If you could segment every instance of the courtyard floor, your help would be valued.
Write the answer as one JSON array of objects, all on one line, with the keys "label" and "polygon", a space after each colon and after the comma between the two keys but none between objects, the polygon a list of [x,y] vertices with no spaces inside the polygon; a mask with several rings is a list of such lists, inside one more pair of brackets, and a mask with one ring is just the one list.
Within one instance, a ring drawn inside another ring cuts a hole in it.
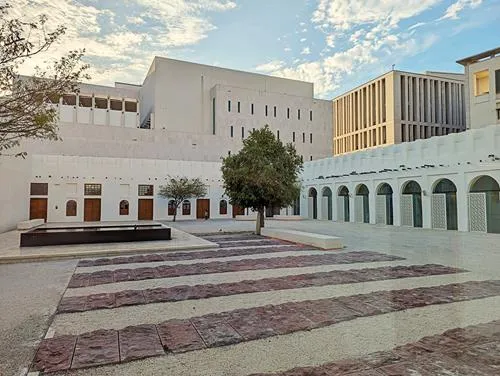
[{"label": "courtyard floor", "polygon": [[168,251],[54,262],[0,265],[1,306],[0,339],[0,375],[20,375],[23,370],[50,372],[54,375],[168,375],[184,376],[209,375],[379,375],[499,375],[500,369],[500,236],[358,224],[311,221],[290,222],[268,221],[265,225],[340,236],[346,246],[342,251],[328,251],[239,232],[253,230],[254,222],[219,220],[174,223],[179,230],[197,234],[220,247],[213,249]]}]

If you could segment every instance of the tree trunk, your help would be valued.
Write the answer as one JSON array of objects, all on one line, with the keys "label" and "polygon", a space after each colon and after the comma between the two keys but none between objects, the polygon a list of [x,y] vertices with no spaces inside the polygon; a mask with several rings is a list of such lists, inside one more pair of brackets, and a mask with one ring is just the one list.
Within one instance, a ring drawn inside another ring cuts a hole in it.
[{"label": "tree trunk", "polygon": [[261,235],[261,228],[264,227],[264,210],[261,208],[259,208],[257,212],[256,229],[256,233],[257,235]]},{"label": "tree trunk", "polygon": [[173,218],[173,222],[176,222],[176,213],[175,211]]}]

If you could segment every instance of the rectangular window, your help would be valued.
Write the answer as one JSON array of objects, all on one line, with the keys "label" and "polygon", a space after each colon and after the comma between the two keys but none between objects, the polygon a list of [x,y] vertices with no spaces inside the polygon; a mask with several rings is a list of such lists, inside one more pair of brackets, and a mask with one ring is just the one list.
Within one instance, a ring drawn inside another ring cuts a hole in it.
[{"label": "rectangular window", "polygon": [[83,96],[79,96],[79,106],[82,107],[88,107],[86,108],[92,107],[92,99],[91,97]]},{"label": "rectangular window", "polygon": [[313,136],[311,132],[310,134],[310,142],[312,145],[313,141]]},{"label": "rectangular window", "polygon": [[312,155],[311,157],[310,155],[310,161],[314,160],[313,159]]},{"label": "rectangular window", "polygon": [[500,120],[500,108],[496,109],[497,116],[497,120]]},{"label": "rectangular window", "polygon": [[101,184],[85,184],[84,187],[84,195],[89,196],[97,196],[101,195],[102,187],[101,189]]},{"label": "rectangular window", "polygon": [[295,132],[293,132],[292,135],[292,141],[295,142]]},{"label": "rectangular window", "polygon": [[383,126],[382,129],[382,143],[385,144],[386,144],[387,141],[386,136],[386,126]]},{"label": "rectangular window", "polygon": [[403,124],[401,126],[401,141],[404,142],[406,141],[406,126],[407,125]]},{"label": "rectangular window", "polygon": [[125,101],[125,112],[137,112],[137,102]]},{"label": "rectangular window", "polygon": [[495,71],[495,90],[496,94],[500,94],[500,69]]},{"label": "rectangular window", "polygon": [[231,102],[232,101],[228,100],[228,112],[231,112]]},{"label": "rectangular window", "polygon": [[478,96],[489,93],[489,71],[487,70],[486,70],[474,73],[474,84],[475,96]]},{"label": "rectangular window", "polygon": [[228,151],[228,156],[231,156],[231,151]]},{"label": "rectangular window", "polygon": [[305,133],[303,133],[303,138],[302,136],[303,140],[303,143],[305,143]]},{"label": "rectangular window", "polygon": [[277,131],[277,138],[279,141],[280,138],[280,134],[278,129]]},{"label": "rectangular window", "polygon": [[241,109],[241,105],[239,101],[238,101],[237,105],[237,109],[238,113],[242,112],[240,111]]},{"label": "rectangular window", "polygon": [[31,183],[30,188],[30,195],[48,195],[48,183]]},{"label": "rectangular window", "polygon": [[111,99],[110,102],[110,109],[116,111],[122,111],[123,107],[123,103],[121,100]]},{"label": "rectangular window", "polygon": [[265,116],[268,116],[268,105],[265,105]]},{"label": "rectangular window", "polygon": [[254,115],[254,105],[252,102],[251,107],[251,114]]},{"label": "rectangular window", "polygon": [[244,127],[242,127],[241,130],[241,136],[243,140],[245,136],[245,134]]},{"label": "rectangular window", "polygon": [[311,109],[309,115],[310,113],[310,121],[313,121],[313,112]]},{"label": "rectangular window", "polygon": [[232,138],[234,135],[234,130],[233,126],[230,126],[230,137]]},{"label": "rectangular window", "polygon": [[372,146],[377,146],[377,138],[376,129],[373,129],[372,132]]},{"label": "rectangular window", "polygon": [[290,116],[290,108],[287,108],[287,117],[289,120]]},{"label": "rectangular window", "polygon": [[216,115],[215,111],[216,107],[216,101],[214,97],[212,100],[212,130],[214,136],[215,134],[216,120]]},{"label": "rectangular window", "polygon": [[298,120],[302,119],[301,118],[301,113],[299,108],[298,110]]},{"label": "rectangular window", "polygon": [[76,95],[63,95],[63,105],[70,105],[75,106],[76,104]]},{"label": "rectangular window", "polygon": [[138,196],[153,196],[153,185],[138,185]]},{"label": "rectangular window", "polygon": [[278,116],[277,115],[277,108],[275,105],[273,109],[274,117]]}]

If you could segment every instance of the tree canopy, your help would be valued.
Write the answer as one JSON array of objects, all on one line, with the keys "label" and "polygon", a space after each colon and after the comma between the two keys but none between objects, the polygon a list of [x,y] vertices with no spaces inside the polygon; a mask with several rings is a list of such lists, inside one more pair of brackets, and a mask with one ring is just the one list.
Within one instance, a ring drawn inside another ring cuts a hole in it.
[{"label": "tree canopy", "polygon": [[160,187],[158,195],[163,198],[169,199],[174,202],[175,210],[173,220],[175,223],[176,217],[177,209],[182,202],[187,199],[202,197],[206,195],[207,189],[205,185],[200,178],[194,178],[190,179],[186,177],[177,179],[172,177],[166,185]]},{"label": "tree canopy", "polygon": [[223,158],[222,171],[226,195],[230,198],[230,203],[241,207],[250,208],[258,212],[256,231],[260,235],[260,228],[264,223],[264,207],[283,207],[291,205],[300,193],[300,186],[299,175],[302,169],[302,159],[297,153],[292,143],[284,144],[276,138],[267,125],[263,128],[250,132],[250,136],[243,141],[243,147],[238,153]]},{"label": "tree canopy", "polygon": [[48,18],[45,14],[27,22],[17,18],[9,18],[9,12],[13,6],[8,4],[0,6],[0,154],[5,150],[18,146],[21,140],[25,138],[33,138],[55,140],[59,139],[57,131],[57,110],[49,103],[58,103],[60,97],[64,94],[78,91],[77,82],[89,78],[86,72],[88,68],[88,64],[83,64],[81,60],[84,50],[69,51],[67,55],[56,61],[48,69],[35,68],[34,77],[21,77],[18,73],[19,67],[28,59],[38,54],[45,52],[64,35],[66,29],[63,25],[49,31],[46,26]]}]

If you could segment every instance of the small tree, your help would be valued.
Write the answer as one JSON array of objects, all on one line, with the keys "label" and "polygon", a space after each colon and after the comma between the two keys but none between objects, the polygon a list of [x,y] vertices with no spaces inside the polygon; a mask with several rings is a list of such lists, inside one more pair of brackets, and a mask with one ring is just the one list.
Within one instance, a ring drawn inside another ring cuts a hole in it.
[{"label": "small tree", "polygon": [[173,200],[175,209],[173,220],[175,223],[177,210],[179,206],[185,199],[196,198],[205,196],[207,191],[206,186],[201,180],[200,178],[196,178],[190,179],[186,177],[177,179],[171,178],[168,184],[160,187],[158,195],[163,198]]},{"label": "small tree", "polygon": [[302,169],[302,159],[297,153],[294,146],[290,143],[285,145],[273,135],[267,124],[264,128],[251,132],[248,138],[243,141],[243,148],[236,154],[223,158],[222,174],[223,174],[225,192],[229,196],[231,204],[252,209],[258,213],[256,225],[256,233],[260,235],[261,229],[264,225],[264,213],[265,207],[279,206],[284,207],[292,204],[300,192],[299,175]]},{"label": "small tree", "polygon": [[72,51],[54,63],[51,69],[43,70],[37,67],[35,71],[36,78],[20,77],[17,72],[20,65],[27,59],[33,56],[44,52],[65,33],[65,29],[62,25],[51,31],[46,28],[47,16],[43,15],[33,20],[26,21],[16,18],[9,18],[9,11],[12,7],[8,4],[0,6],[0,152],[19,145],[21,139],[32,138],[58,140],[57,127],[57,111],[49,103],[57,103],[60,97],[64,94],[77,91],[77,81],[90,78],[85,72],[88,68],[87,64],[82,64],[81,60],[84,50],[78,51]]}]

